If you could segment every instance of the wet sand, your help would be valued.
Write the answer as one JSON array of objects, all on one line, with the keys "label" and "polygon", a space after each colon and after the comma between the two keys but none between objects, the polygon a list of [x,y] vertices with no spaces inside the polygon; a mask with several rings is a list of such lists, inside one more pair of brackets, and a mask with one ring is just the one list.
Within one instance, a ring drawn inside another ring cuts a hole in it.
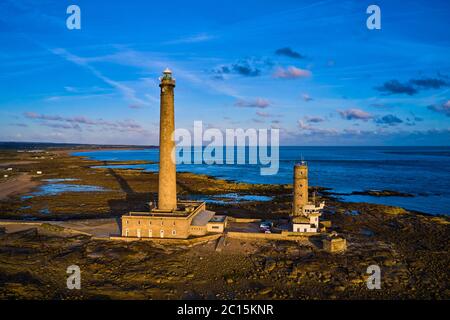
[{"label": "wet sand", "polygon": [[40,184],[36,181],[33,181],[31,175],[24,173],[7,179],[3,178],[4,181],[0,181],[0,201],[14,195],[19,195],[28,192]]}]

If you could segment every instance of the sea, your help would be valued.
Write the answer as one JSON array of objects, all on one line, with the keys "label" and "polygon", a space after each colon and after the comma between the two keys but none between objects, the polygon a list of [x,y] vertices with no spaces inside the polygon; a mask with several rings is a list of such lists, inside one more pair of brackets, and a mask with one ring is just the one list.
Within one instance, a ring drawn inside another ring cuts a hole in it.
[{"label": "sea", "polygon": [[[292,183],[293,171],[293,165],[301,160],[307,161],[309,169],[309,184],[313,186],[327,187],[343,201],[354,202],[364,202],[398,206],[411,210],[432,214],[450,215],[450,147],[300,147],[284,146],[279,148],[279,156],[273,161],[278,160],[279,166],[278,173],[271,175],[261,175],[261,165],[255,164],[186,164],[177,165],[177,172],[190,172],[198,174],[204,174],[226,180],[256,184],[281,184]],[[72,155],[87,157],[91,159],[103,161],[121,161],[142,160],[158,162],[159,156],[158,149],[144,149],[142,150],[124,150],[81,152],[76,152]],[[388,196],[380,197],[365,195],[351,195],[355,191],[365,191],[367,190],[389,190],[413,195],[413,197]],[[112,168],[139,169],[155,173],[158,169],[158,164],[116,165],[110,163],[105,167]],[[248,146],[245,151],[248,156],[249,152]]]}]

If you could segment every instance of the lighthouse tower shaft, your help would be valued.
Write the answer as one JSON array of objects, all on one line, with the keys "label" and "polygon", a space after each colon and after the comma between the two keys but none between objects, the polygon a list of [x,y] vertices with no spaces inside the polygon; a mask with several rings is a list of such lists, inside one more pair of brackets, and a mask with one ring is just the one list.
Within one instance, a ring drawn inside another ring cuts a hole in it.
[{"label": "lighthouse tower shaft", "polygon": [[172,137],[175,128],[174,109],[174,93],[175,81],[172,77],[171,71],[167,69],[160,79],[160,112],[159,161],[159,178],[158,201],[158,209],[170,211],[177,209],[176,180],[176,168],[175,159],[171,156],[174,151],[175,144]]},{"label": "lighthouse tower shaft", "polygon": [[298,216],[303,214],[303,206],[308,203],[308,168],[306,162],[302,161],[294,166],[293,188],[294,186],[293,207],[293,213],[292,211],[293,216]]}]

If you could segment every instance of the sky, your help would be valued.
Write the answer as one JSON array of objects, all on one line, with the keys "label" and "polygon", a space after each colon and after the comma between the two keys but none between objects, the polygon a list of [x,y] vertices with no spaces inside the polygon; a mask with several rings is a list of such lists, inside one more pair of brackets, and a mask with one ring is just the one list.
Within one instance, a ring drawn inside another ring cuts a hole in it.
[{"label": "sky", "polygon": [[[203,121],[204,128],[279,128],[281,145],[393,145],[450,145],[450,1],[315,1],[255,1],[168,1],[0,0],[0,141],[16,141],[156,145],[158,141],[159,119],[159,95],[158,78],[167,66],[171,69],[177,82],[175,90],[176,128],[192,129],[194,121]],[[381,30],[369,30],[366,25],[368,5],[377,4],[381,11]],[[74,3],[81,9],[81,29],[68,30],[66,8]]]}]

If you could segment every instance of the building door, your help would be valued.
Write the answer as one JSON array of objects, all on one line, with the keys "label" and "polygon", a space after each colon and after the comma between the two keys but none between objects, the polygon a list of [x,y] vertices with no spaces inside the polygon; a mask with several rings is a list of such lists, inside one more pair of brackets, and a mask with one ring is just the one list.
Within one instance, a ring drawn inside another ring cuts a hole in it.
[{"label": "building door", "polygon": [[137,237],[140,238],[141,238],[141,230],[139,229],[137,229]]},{"label": "building door", "polygon": [[160,231],[160,237],[163,238],[164,238],[164,231],[162,228]]},{"label": "building door", "polygon": [[128,237],[129,233],[128,229],[126,229],[125,232],[125,236]]},{"label": "building door", "polygon": [[148,235],[151,239],[152,235],[152,229],[150,229],[148,233]]}]

